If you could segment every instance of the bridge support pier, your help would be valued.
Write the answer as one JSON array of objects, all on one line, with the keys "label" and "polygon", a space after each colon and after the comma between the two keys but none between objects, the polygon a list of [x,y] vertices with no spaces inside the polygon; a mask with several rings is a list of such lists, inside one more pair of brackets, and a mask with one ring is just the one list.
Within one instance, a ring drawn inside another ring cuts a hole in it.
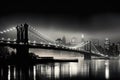
[{"label": "bridge support pier", "polygon": [[24,56],[28,54],[29,52],[29,48],[26,46],[19,46],[19,48],[18,46],[16,50],[17,54],[17,55],[21,56],[25,55]]},{"label": "bridge support pier", "polygon": [[84,54],[84,60],[91,60],[91,55],[88,55]]},{"label": "bridge support pier", "polygon": [[[20,61],[24,61],[28,60],[29,56],[29,47],[27,46],[28,44],[28,27],[29,25],[25,23],[24,25],[18,26],[16,27],[17,31],[17,40],[18,46],[17,44],[16,50],[17,60]],[[21,43],[23,44],[20,44]]]},{"label": "bridge support pier", "polygon": [[17,52],[16,57],[19,62],[20,62],[28,60],[29,56],[29,48],[28,47],[24,45],[24,46],[21,45],[17,47],[16,50],[16,54]]}]

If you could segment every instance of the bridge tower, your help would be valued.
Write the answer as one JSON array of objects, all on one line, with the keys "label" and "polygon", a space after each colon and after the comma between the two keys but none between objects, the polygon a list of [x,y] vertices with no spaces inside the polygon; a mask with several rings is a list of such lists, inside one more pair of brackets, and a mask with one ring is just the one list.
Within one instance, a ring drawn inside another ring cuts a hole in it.
[{"label": "bridge tower", "polygon": [[16,49],[16,53],[19,58],[23,57],[21,58],[28,56],[29,50],[28,45],[27,47],[28,41],[28,27],[29,25],[25,23],[24,25],[20,24],[22,25],[16,27],[17,33],[17,43],[20,44],[24,44],[22,45],[18,45]]},{"label": "bridge tower", "polygon": [[28,27],[29,25],[25,23],[24,26],[24,43],[27,44],[28,42]]},{"label": "bridge tower", "polygon": [[20,26],[17,25],[16,29],[17,31],[17,43],[19,43],[21,39],[20,35],[21,37],[21,33]]},{"label": "bridge tower", "polygon": [[29,25],[25,23],[24,25],[20,24],[22,25],[16,27],[17,31],[17,43],[22,43],[27,44],[28,42],[28,27]]},{"label": "bridge tower", "polygon": [[90,40],[86,46],[87,51],[89,51],[89,54],[84,54],[84,59],[89,60],[91,59],[91,50],[92,44],[91,46],[91,42]]}]

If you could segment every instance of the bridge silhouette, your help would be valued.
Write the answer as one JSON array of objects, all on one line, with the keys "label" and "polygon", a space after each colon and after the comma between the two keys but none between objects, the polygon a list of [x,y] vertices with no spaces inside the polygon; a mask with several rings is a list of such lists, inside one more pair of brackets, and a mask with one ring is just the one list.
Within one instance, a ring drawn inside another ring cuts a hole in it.
[{"label": "bridge silhouette", "polygon": [[[108,58],[107,57],[107,56],[102,53],[99,52],[99,51],[94,44],[93,45],[91,41],[88,41],[84,42],[74,45],[76,46],[70,46],[57,43],[49,38],[45,35],[41,34],[42,33],[33,27],[25,23],[23,26],[22,24],[16,27],[13,27],[6,30],[0,31],[0,34],[3,35],[8,32],[10,32],[14,30],[16,30],[17,38],[12,40],[13,39],[7,38],[9,39],[5,39],[3,36],[0,40],[0,45],[3,46],[8,46],[12,48],[16,49],[16,53],[19,58],[25,58],[25,56],[28,56],[29,52],[29,48],[47,49],[52,50],[58,50],[72,52],[76,52],[84,55],[84,59],[91,59],[91,56],[104,57]],[[30,33],[37,37],[38,40],[39,38],[39,42],[35,41],[35,39],[32,43],[31,40],[29,38],[29,33]]]}]

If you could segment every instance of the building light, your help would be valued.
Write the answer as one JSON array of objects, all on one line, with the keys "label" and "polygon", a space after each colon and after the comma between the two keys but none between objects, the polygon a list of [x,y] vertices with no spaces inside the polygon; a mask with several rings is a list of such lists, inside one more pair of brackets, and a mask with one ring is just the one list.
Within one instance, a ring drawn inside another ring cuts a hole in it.
[{"label": "building light", "polygon": [[84,34],[82,34],[81,37],[84,38]]},{"label": "building light", "polygon": [[105,38],[105,40],[109,40],[109,38]]}]

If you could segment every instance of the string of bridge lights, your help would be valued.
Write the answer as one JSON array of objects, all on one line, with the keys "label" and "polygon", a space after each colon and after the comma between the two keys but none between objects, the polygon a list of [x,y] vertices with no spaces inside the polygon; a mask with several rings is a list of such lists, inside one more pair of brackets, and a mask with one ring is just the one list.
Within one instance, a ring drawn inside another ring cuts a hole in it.
[{"label": "string of bridge lights", "polygon": [[[51,43],[51,41],[47,40],[48,44],[44,43],[46,42],[41,42],[39,43],[44,45],[42,46],[46,46],[55,45],[57,47],[59,47],[61,45],[54,43],[56,42]],[[43,36],[38,30],[31,26],[29,26],[29,28],[35,31],[40,35]],[[33,43],[36,44],[37,43],[34,39]],[[32,41],[29,40],[28,42],[30,43]],[[64,45],[61,46],[65,47]],[[45,38],[45,40],[46,40],[46,39]]]},{"label": "string of bridge lights", "polygon": [[[50,47],[51,45],[55,45],[56,49],[58,47],[60,47],[72,50],[80,50],[76,48],[82,46],[83,46],[89,43],[89,42],[84,43],[77,45],[73,47],[69,47],[62,45],[61,45],[54,43],[55,44],[51,43],[48,39],[49,43],[47,44],[43,43],[45,42],[41,42],[39,43],[44,45],[42,46],[46,46]],[[0,34],[2,34],[12,31],[17,29],[15,27],[11,27],[11,28],[1,31],[0,30]],[[30,28],[38,33],[40,33],[38,34],[42,36],[44,35],[39,32],[41,31],[39,31],[33,27],[29,26],[29,28]],[[12,41],[16,41],[16,39],[12,39],[10,38],[6,39],[3,37],[2,36],[1,41],[3,40]],[[103,56],[105,56],[99,52],[96,47],[92,44],[93,48],[94,47],[97,52],[97,54],[99,54]],[[29,39],[28,43],[33,43],[33,45],[37,44],[37,41],[33,40],[35,41],[30,41]],[[47,40],[47,39],[46,38],[46,40]],[[20,42],[20,44],[21,44],[21,43]]]},{"label": "string of bridge lights", "polygon": [[[49,37],[45,35],[40,33],[40,31],[39,31],[35,28],[31,26],[29,26],[29,28],[35,31],[40,35],[43,36],[43,35],[46,36],[48,43],[47,45],[49,46],[50,45],[55,45],[57,47],[61,46],[60,45],[64,48],[67,48],[72,50],[76,50],[74,47],[74,49],[64,45],[58,44],[57,44],[53,41],[48,38]],[[42,46],[46,46],[46,43],[45,42],[41,42],[39,43],[44,45]],[[36,44],[37,43],[34,39],[33,43]],[[30,43],[32,41],[29,40],[28,42]],[[44,38],[45,38],[45,37],[44,36]]]},{"label": "string of bridge lights", "polygon": [[[16,30],[16,27],[11,27],[11,28],[1,31],[0,30],[0,34],[3,34],[11,31]],[[39,33],[39,35],[43,36],[43,34],[41,34],[38,30],[33,27],[29,26],[29,28],[30,28],[38,33]],[[10,38],[4,39],[6,38],[2,37],[1,40],[14,41],[16,41],[16,39],[12,39]],[[32,43],[31,42],[35,44],[38,42],[34,40],[35,41],[30,41],[29,39],[28,43]],[[48,45],[53,45],[51,42],[52,40],[51,41],[47,40],[49,41]],[[54,43],[55,46],[56,44],[56,47],[59,47],[61,45],[57,44]],[[44,44],[45,47],[45,43],[44,42],[40,42],[40,44]],[[64,44],[63,47],[65,47]],[[47,37],[47,36],[46,35],[46,37]]]},{"label": "string of bridge lights", "polygon": [[[89,43],[89,41],[85,42],[87,43],[82,43],[72,47],[68,47],[73,50],[74,49],[78,49],[76,48],[81,47]],[[97,54],[100,54],[101,56],[105,56],[99,52],[96,47],[92,44],[92,45],[95,49],[97,52]],[[93,50],[92,52],[94,53]]]},{"label": "string of bridge lights", "polygon": [[[88,41],[85,43],[79,44],[79,46],[77,45],[73,47],[66,47],[67,48],[74,50],[77,50],[77,47],[81,47],[89,43],[89,41]],[[31,26],[30,27],[31,29],[37,32],[41,35],[42,35],[38,30]],[[100,53],[93,44],[93,46],[97,51],[99,55]],[[56,44],[55,43],[56,47],[59,47],[59,43],[58,45]],[[36,43],[36,41],[33,41],[33,43]],[[63,44],[63,47],[65,47],[65,46]],[[42,41],[41,44],[43,44]],[[49,45],[51,44],[50,42]],[[45,46],[45,45],[44,44],[44,46]]]},{"label": "string of bridge lights", "polygon": [[12,31],[16,29],[17,28],[13,27],[2,31],[0,31],[0,34],[2,34]]},{"label": "string of bridge lights", "polygon": [[[11,28],[1,31],[0,30],[0,34],[2,34],[12,31],[17,29],[15,27],[11,27]],[[38,33],[39,33],[39,35],[43,36],[43,34],[41,34],[38,30],[31,26],[28,27],[30,28]],[[49,38],[50,42],[52,41],[53,43],[52,39],[51,41]],[[2,39],[4,39],[3,37]],[[47,38],[46,40],[48,40]],[[45,35],[44,34],[44,36],[45,36]],[[47,36],[46,35],[46,37],[47,37]]]},{"label": "string of bridge lights", "polygon": [[[11,27],[11,28],[1,31],[0,30],[0,34],[2,34],[12,31],[17,29],[15,27]],[[12,39],[10,38],[5,39],[9,41]],[[3,38],[2,36],[1,40],[5,40],[4,36]],[[16,39],[13,39],[13,41],[16,41]]]},{"label": "string of bridge lights", "polygon": [[[12,31],[17,29],[15,27],[11,27],[11,28],[1,31],[0,30],[0,34],[2,34]],[[30,26],[29,25],[30,28],[39,33],[40,33],[39,31],[34,28]],[[4,39],[6,38],[2,37],[1,40],[6,40],[10,41],[11,39],[11,38]],[[14,39],[11,41],[16,41],[16,39]],[[32,41],[29,40],[28,42],[30,43]],[[36,43],[35,39],[33,42],[34,43]],[[41,35],[43,34],[39,34]]]},{"label": "string of bridge lights", "polygon": [[[43,46],[49,45],[47,46],[51,45],[55,45],[55,43],[52,43],[48,41],[46,43],[44,40],[46,39],[43,39],[41,37],[35,36],[41,40],[41,38],[43,41],[40,41],[40,44],[43,44]],[[35,41],[28,40],[28,44],[29,43],[37,44],[37,41],[33,40]],[[36,35],[34,33],[31,34]],[[31,31],[30,30],[30,32],[31,32]]]},{"label": "string of bridge lights", "polygon": [[[34,32],[33,34],[33,30],[31,31],[30,29],[30,31],[32,34],[33,35],[40,39],[41,40],[42,38],[43,41],[40,41],[40,44],[44,44],[48,44],[48,40],[47,43],[44,42],[46,41],[46,40],[39,36],[36,36]],[[29,43],[33,42],[31,43],[36,44],[38,42],[34,40],[35,41],[32,41],[28,40],[28,44]],[[37,35],[38,35],[38,34],[37,33]],[[45,40],[45,41],[44,41],[44,40]]]}]

